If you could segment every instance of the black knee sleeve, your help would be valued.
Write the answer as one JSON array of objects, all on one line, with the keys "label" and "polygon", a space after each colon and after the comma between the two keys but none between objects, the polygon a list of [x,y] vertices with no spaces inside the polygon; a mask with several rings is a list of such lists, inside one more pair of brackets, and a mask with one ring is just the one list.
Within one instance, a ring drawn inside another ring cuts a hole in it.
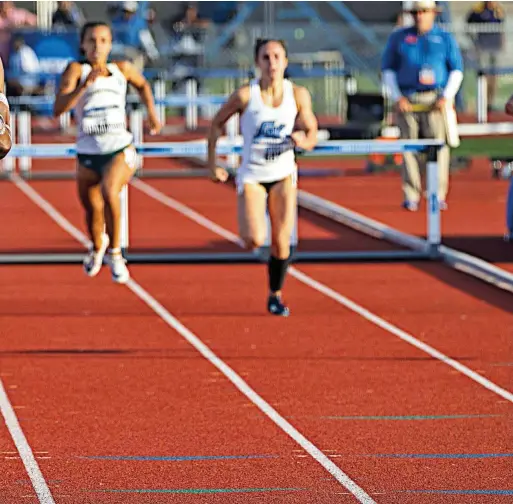
[{"label": "black knee sleeve", "polygon": [[289,258],[285,259],[278,259],[271,255],[268,264],[269,286],[271,292],[276,292],[281,291],[284,283],[288,267],[289,262]]}]

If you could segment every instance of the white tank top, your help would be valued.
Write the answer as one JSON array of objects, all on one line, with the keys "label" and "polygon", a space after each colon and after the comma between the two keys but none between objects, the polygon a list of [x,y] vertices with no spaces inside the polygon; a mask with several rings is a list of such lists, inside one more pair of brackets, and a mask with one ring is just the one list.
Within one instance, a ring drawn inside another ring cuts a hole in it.
[{"label": "white tank top", "polygon": [[[116,64],[108,64],[107,68],[112,75],[97,78],[89,87],[81,97],[75,108],[78,128],[77,147],[77,152],[83,154],[106,154],[118,151],[131,144],[134,136],[127,130],[126,117],[126,102],[127,80]],[[82,69],[81,84],[86,79],[91,70],[91,66],[87,63],[82,63]]]},{"label": "white tank top", "polygon": [[263,102],[259,82],[257,78],[250,82],[250,99],[246,109],[241,117],[241,131],[243,138],[243,148],[242,161],[238,172],[247,179],[251,179],[259,182],[271,182],[283,179],[296,171],[297,169],[293,147],[290,137],[293,131],[298,110],[296,104],[292,82],[286,79],[283,84],[283,96],[282,103],[277,107],[268,106]]}]

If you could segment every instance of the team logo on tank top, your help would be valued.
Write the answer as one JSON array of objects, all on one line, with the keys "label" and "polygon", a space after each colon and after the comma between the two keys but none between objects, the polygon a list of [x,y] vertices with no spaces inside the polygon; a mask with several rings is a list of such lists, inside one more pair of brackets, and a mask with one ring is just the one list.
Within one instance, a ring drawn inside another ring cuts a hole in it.
[{"label": "team logo on tank top", "polygon": [[252,158],[252,162],[259,164],[275,160],[284,153],[292,149],[293,145],[289,136],[282,134],[286,125],[278,124],[274,121],[263,121],[253,139]]},{"label": "team logo on tank top", "polygon": [[262,122],[258,131],[254,137],[254,139],[267,138],[282,138],[282,131],[285,127],[285,125],[280,125],[273,121],[265,121]]}]

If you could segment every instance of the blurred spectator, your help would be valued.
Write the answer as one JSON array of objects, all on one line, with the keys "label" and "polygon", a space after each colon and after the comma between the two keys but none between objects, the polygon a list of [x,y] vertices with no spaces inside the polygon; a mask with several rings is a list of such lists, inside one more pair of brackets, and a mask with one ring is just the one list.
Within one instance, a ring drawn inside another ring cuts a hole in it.
[{"label": "blurred spectator", "polygon": [[9,1],[0,1],[0,56],[5,64],[8,60],[11,42],[11,31],[13,28],[24,27],[32,27],[37,25],[37,16],[26,9],[17,8],[13,6],[13,2]]},{"label": "blurred spectator", "polygon": [[[143,1],[134,2],[138,4],[136,15],[146,20],[147,23],[150,24],[154,22],[156,17],[156,14],[154,9],[150,7],[150,2],[146,0],[141,0]],[[125,1],[111,1],[107,3],[107,12],[111,21],[118,16],[123,14],[123,12]]]},{"label": "blurred spectator", "polygon": [[13,41],[13,49],[10,56],[6,74],[8,95],[12,96],[33,95],[41,94],[43,90],[40,84],[40,67],[38,57],[32,48],[25,44],[23,37],[20,35],[16,35]]},{"label": "blurred spectator", "polygon": [[105,3],[107,3],[107,13],[109,17],[111,20],[113,19],[122,13],[122,7],[124,2],[116,1],[110,1]]},{"label": "blurred spectator", "polygon": [[[471,37],[474,41],[479,67],[484,70],[488,69],[494,71],[497,67],[497,60],[499,53],[504,49],[504,36],[503,27],[505,16],[504,11],[499,2],[493,1],[479,2],[469,13],[467,17],[467,22],[470,29]],[[495,75],[487,75],[488,91],[488,109],[490,110],[494,107],[497,88],[497,80]]]},{"label": "blurred spectator", "polygon": [[37,16],[29,11],[25,9],[15,7],[11,1],[2,1],[0,4],[0,29],[5,28],[28,26],[37,26]]},{"label": "blurred spectator", "polygon": [[190,3],[185,8],[185,9],[181,15],[171,20],[171,27],[174,34],[181,36],[186,34],[192,36],[197,41],[201,41],[204,30],[210,25],[210,21],[208,19],[200,18],[198,12],[198,8],[194,3]]},{"label": "blurred spectator", "polygon": [[116,13],[112,21],[112,27],[114,39],[114,44],[113,52],[122,57],[131,61],[138,70],[142,72],[145,64],[145,55],[153,60],[157,59],[159,55],[152,36],[148,29],[146,18],[138,13],[138,2],[134,1],[125,1],[121,7],[121,12]]},{"label": "blurred spectator", "polygon": [[173,90],[176,91],[180,90],[186,81],[192,79],[196,81],[199,91],[201,90],[202,84],[202,80],[194,76],[193,70],[202,66],[204,52],[204,38],[206,29],[210,26],[210,20],[199,17],[197,6],[193,3],[188,3],[181,14],[175,17],[170,20],[172,34],[175,36],[175,43],[172,51],[175,62],[174,71],[177,77],[173,82]]},{"label": "blurred spectator", "polygon": [[72,28],[80,28],[84,24],[85,20],[83,14],[76,4],[75,2],[67,1],[61,1],[57,2],[58,6],[52,17],[52,28],[58,27],[67,29]]}]

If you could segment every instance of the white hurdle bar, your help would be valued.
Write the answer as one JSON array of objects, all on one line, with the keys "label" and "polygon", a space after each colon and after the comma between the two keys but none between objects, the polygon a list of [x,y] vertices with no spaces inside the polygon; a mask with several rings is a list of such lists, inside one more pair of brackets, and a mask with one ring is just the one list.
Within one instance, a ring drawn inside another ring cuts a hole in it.
[{"label": "white hurdle bar", "polygon": [[[235,142],[239,134],[239,114],[234,114],[228,121],[226,125],[226,131],[227,137],[229,142]],[[239,166],[240,160],[240,156],[234,153],[227,155],[227,163],[229,167],[235,169]]]},{"label": "white hurdle bar", "polygon": [[[11,137],[12,145],[15,146],[16,144],[27,147],[31,145],[32,141],[31,115],[29,111],[21,111],[17,112],[11,111],[10,116]],[[19,156],[19,168],[22,174],[26,176],[31,171],[32,165],[32,158],[34,157],[29,155]],[[3,170],[7,173],[14,173],[16,166],[16,157],[8,155],[2,162]]]},{"label": "white hurdle bar", "polygon": [[427,190],[427,240],[430,245],[438,247],[441,243],[441,228],[440,207],[440,203],[438,195],[439,186],[439,172],[437,160],[432,160],[427,162],[426,168]]},{"label": "white hurdle bar", "polygon": [[156,109],[158,117],[160,122],[164,125],[166,121],[166,106],[162,102],[166,96],[166,82],[162,79],[157,79],[154,84],[154,96],[156,104]]},{"label": "white hurdle bar", "polygon": [[[15,172],[16,164],[16,158],[9,154],[9,155],[5,157],[2,161],[2,165],[3,169],[7,174],[11,174]],[[15,146],[16,142],[17,130],[17,113],[12,110],[11,109],[10,116],[11,138],[12,146]]]},{"label": "white hurdle bar", "polygon": [[[133,135],[134,139],[134,144],[139,145],[143,143],[143,138],[144,132],[143,123],[144,115],[143,110],[140,106],[136,108],[132,109],[129,115],[129,127]],[[139,153],[136,158],[136,170],[139,171],[143,168],[143,157]]]},{"label": "white hurdle bar", "polygon": [[482,124],[488,122],[488,85],[487,76],[483,73],[479,72],[477,80],[477,117],[478,123]]},{"label": "white hurdle bar", "polygon": [[[23,110],[18,113],[18,134],[19,144],[28,146],[31,145],[31,134],[32,130],[31,125],[31,116],[30,112],[26,110]],[[20,158],[19,164],[20,163],[19,167],[22,174],[26,174],[30,172],[32,165],[32,157],[28,156],[24,156]]]},{"label": "white hurdle bar", "polygon": [[197,83],[194,79],[187,79],[185,85],[187,98],[189,99],[189,103],[186,108],[186,127],[191,130],[197,129],[198,123],[198,105],[194,105],[193,103],[196,99],[198,94]]},{"label": "white hurdle bar", "polygon": [[120,195],[121,215],[121,225],[120,242],[121,248],[124,253],[128,250],[129,244],[129,197],[128,184],[122,188]]}]

